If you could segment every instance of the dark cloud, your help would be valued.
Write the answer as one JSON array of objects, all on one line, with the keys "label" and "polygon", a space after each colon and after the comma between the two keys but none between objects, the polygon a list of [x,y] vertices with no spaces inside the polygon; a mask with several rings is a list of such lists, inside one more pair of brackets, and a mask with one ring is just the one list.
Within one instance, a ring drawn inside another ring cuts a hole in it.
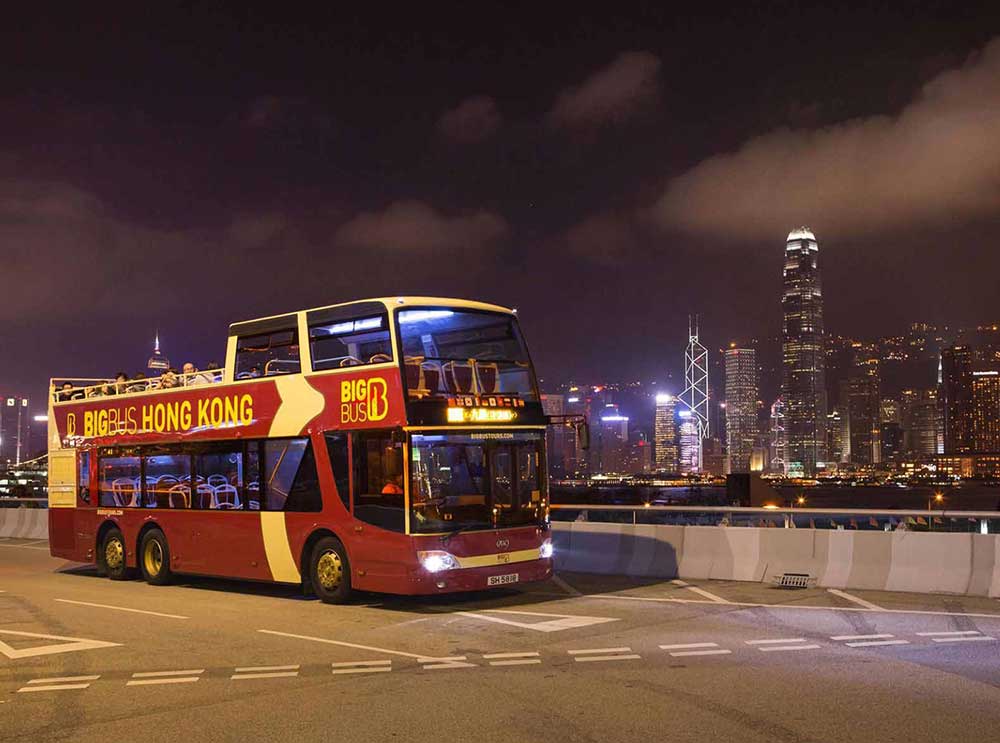
[{"label": "dark cloud", "polygon": [[661,65],[659,58],[648,52],[627,52],[621,54],[607,66],[590,75],[581,83],[568,88],[559,93],[547,116],[548,123],[555,127],[578,127],[589,128],[625,120],[638,111],[656,102],[659,97],[659,72]]},{"label": "dark cloud", "polygon": [[454,108],[445,112],[437,122],[437,129],[444,136],[453,141],[464,144],[473,144],[489,138],[499,129],[502,119],[496,101],[489,96],[479,95],[465,99]]},{"label": "dark cloud", "polygon": [[454,216],[446,216],[424,202],[408,200],[394,202],[381,211],[360,213],[336,229],[334,239],[336,244],[355,248],[421,252],[460,249],[477,252],[490,246],[508,232],[508,225],[502,217],[489,211],[481,210]]},{"label": "dark cloud", "polygon": [[650,214],[663,225],[708,234],[751,239],[779,234],[790,226],[806,223],[825,233],[850,236],[995,213],[1000,203],[1000,52],[1000,38],[969,59],[963,66],[937,75],[925,85],[918,96],[897,115],[861,118],[817,129],[782,129],[748,140],[737,152],[710,157],[671,181]]}]

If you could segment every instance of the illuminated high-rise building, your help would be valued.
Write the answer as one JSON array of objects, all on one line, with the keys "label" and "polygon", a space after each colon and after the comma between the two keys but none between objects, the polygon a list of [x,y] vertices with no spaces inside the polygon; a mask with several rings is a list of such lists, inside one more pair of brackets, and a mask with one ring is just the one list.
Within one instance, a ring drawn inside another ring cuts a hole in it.
[{"label": "illuminated high-rise building", "polygon": [[787,475],[787,452],[788,448],[787,433],[785,426],[785,408],[783,398],[779,396],[771,406],[769,422],[770,432],[769,440],[770,456],[770,463],[767,471],[777,475]]},{"label": "illuminated high-rise building", "polygon": [[973,447],[976,452],[1000,453],[1000,370],[995,366],[978,365],[972,372],[972,427]]},{"label": "illuminated high-rise building", "polygon": [[972,369],[976,354],[970,346],[957,346],[949,348],[942,349],[939,369],[940,389],[939,400],[943,421],[944,453],[950,454],[973,451],[973,410]]},{"label": "illuminated high-rise building", "polygon": [[0,398],[0,464],[18,464],[30,458],[29,449],[30,426],[29,403],[28,399],[24,397],[7,396]]},{"label": "illuminated high-rise building", "polygon": [[[697,463],[692,471],[700,471],[702,462],[702,441],[710,437],[709,410],[710,412],[709,398],[708,351],[700,342],[697,318],[693,323],[689,316],[689,341],[685,351],[685,388],[680,397],[681,402],[690,414],[690,421],[698,428],[697,443]],[[681,457],[683,461],[687,461],[682,452]]]},{"label": "illuminated high-rise building", "polygon": [[929,389],[921,390],[908,389],[902,391],[900,403],[900,418],[903,431],[903,452],[909,455],[928,456],[940,453],[938,447],[938,441],[941,434],[941,417],[937,391]]},{"label": "illuminated high-rise building", "polygon": [[696,416],[689,410],[685,408],[677,412],[680,419],[679,436],[679,469],[682,474],[698,474],[702,468],[702,443],[701,426]]},{"label": "illuminated high-rise building", "polygon": [[877,358],[865,358],[865,354],[858,354],[847,382],[847,403],[850,437],[850,463],[862,465],[873,465],[881,462],[881,413],[879,385],[879,364]]},{"label": "illuminated high-rise building", "polygon": [[158,373],[166,370],[170,368],[170,361],[161,353],[158,331],[155,336],[153,353],[147,363],[147,368],[152,371]]},{"label": "illuminated high-rise building", "polygon": [[757,436],[757,400],[758,396],[756,354],[753,348],[729,348],[724,351],[725,369],[725,414],[727,447],[731,472],[749,472],[750,458]]},{"label": "illuminated high-rise building", "polygon": [[791,475],[812,476],[825,462],[827,399],[825,383],[823,304],[818,258],[818,245],[814,233],[804,227],[788,233],[785,249],[782,308],[783,314],[783,364],[782,387],[787,445],[786,472]]},{"label": "illuminated high-rise building", "polygon": [[678,457],[676,417],[676,399],[673,395],[665,393],[656,394],[655,403],[654,435],[655,467],[656,471],[678,472]]}]

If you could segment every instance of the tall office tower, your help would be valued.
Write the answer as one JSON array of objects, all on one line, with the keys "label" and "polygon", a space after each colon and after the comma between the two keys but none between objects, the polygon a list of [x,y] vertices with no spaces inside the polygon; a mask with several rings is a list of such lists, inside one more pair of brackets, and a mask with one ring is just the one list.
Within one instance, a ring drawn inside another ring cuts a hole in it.
[{"label": "tall office tower", "polygon": [[[568,475],[586,474],[589,470],[589,463],[588,450],[582,448],[582,443],[574,430],[566,460],[566,471]],[[582,416],[589,423],[591,419],[590,400],[586,390],[575,386],[571,386],[565,399],[565,414]]]},{"label": "tall office tower", "polygon": [[939,453],[937,444],[941,422],[937,391],[908,389],[902,391],[900,402],[900,419],[903,432],[903,452],[909,455],[928,456]]},{"label": "tall office tower", "polygon": [[1000,452],[1000,369],[995,365],[978,364],[972,371],[972,406],[973,410],[972,423],[973,449],[977,452],[986,452],[993,453]]},{"label": "tall office tower", "polygon": [[849,458],[849,442],[847,449],[847,456],[845,456],[845,441],[849,441],[850,434],[848,420],[846,414],[842,414],[839,409],[835,408],[827,416],[827,443],[828,461],[839,464],[847,462]]},{"label": "tall office tower", "polygon": [[770,464],[768,468],[769,472],[780,475],[788,475],[787,466],[788,443],[787,437],[784,399],[779,396],[771,406],[769,423],[770,427]]},{"label": "tall office tower", "polygon": [[[546,441],[548,470],[552,477],[561,478],[566,476],[568,472],[568,460],[572,458],[573,445],[575,437],[573,426],[563,423],[551,425],[546,428]],[[566,397],[561,394],[554,394],[544,393],[540,396],[543,413],[548,416],[565,416],[565,403]]]},{"label": "tall office tower", "polygon": [[685,388],[680,398],[681,402],[691,414],[691,421],[697,428],[698,434],[697,457],[697,471],[701,470],[702,454],[702,440],[710,437],[709,416],[709,398],[708,351],[699,341],[699,332],[697,318],[693,324],[689,316],[689,340],[685,353]]},{"label": "tall office tower", "polygon": [[826,403],[823,307],[818,258],[818,244],[812,232],[805,227],[789,232],[785,249],[782,307],[783,315],[783,361],[782,394],[784,401],[788,457],[786,466],[787,474],[813,476],[826,459],[825,444]]},{"label": "tall office tower", "polygon": [[749,472],[750,458],[757,435],[757,402],[758,396],[756,354],[753,348],[729,348],[724,351],[725,365],[725,390],[726,406],[725,410],[727,446],[731,472]]},{"label": "tall office tower", "polygon": [[147,363],[147,368],[154,372],[161,372],[170,368],[170,361],[161,352],[158,331],[155,335],[153,353]]},{"label": "tall office tower", "polygon": [[680,419],[679,436],[679,469],[682,474],[696,474],[702,472],[702,448],[703,440],[700,432],[701,428],[696,416],[689,409],[684,409],[677,412]]},{"label": "tall office tower", "polygon": [[678,455],[675,411],[676,399],[673,395],[665,393],[656,394],[655,402],[654,437],[655,459],[655,469],[659,471],[674,472],[678,471]]},{"label": "tall office tower", "polygon": [[848,397],[847,405],[850,424],[850,462],[861,465],[873,465],[881,462],[881,412],[879,386],[879,364],[877,358],[869,358],[859,355],[847,381]]},{"label": "tall office tower", "polygon": [[30,458],[29,449],[30,426],[29,403],[28,398],[8,396],[0,398],[0,465],[11,464],[18,464]]},{"label": "tall office tower", "polygon": [[973,415],[972,384],[972,368],[975,357],[974,351],[968,346],[957,346],[942,349],[940,362],[940,389],[939,400],[943,421],[944,453],[957,453],[973,451],[972,419]]},{"label": "tall office tower", "polygon": [[597,451],[599,459],[597,471],[604,474],[621,474],[626,473],[629,450],[629,417],[621,415],[612,405],[601,417],[598,432],[598,444]]}]

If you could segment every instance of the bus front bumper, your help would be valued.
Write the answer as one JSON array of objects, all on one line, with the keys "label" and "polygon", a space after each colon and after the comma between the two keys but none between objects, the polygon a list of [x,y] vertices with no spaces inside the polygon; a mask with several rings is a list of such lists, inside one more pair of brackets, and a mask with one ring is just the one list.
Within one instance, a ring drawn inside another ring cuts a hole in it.
[{"label": "bus front bumper", "polygon": [[494,588],[515,587],[521,584],[547,580],[553,576],[552,559],[548,558],[487,567],[462,568],[432,573],[422,568],[415,570],[410,574],[412,594],[431,594],[485,590]]}]

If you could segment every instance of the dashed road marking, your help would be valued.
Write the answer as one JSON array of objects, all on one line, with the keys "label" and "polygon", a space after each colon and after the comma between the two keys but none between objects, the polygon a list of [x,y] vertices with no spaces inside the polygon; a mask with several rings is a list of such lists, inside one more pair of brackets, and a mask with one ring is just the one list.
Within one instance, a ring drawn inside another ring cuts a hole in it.
[{"label": "dashed road marking", "polygon": [[890,639],[895,636],[891,634],[870,634],[866,635],[845,635],[831,636],[830,639],[834,641],[851,641],[874,640]]},{"label": "dashed road marking", "polygon": [[806,644],[805,638],[786,638],[782,639],[766,639],[745,641],[745,644],[755,647],[762,652],[780,652],[819,649],[822,647],[817,644]]},{"label": "dashed road marking", "polygon": [[[466,662],[466,656],[452,656],[448,658],[426,658],[421,661],[423,663],[422,668],[426,670],[437,670],[474,667],[476,664]],[[431,662],[429,665],[425,664]]]},{"label": "dashed road marking", "polygon": [[132,608],[72,600],[57,598],[55,601],[68,604],[113,610],[154,616],[184,620],[189,619],[189,617],[185,616]]},{"label": "dashed road marking", "polygon": [[981,635],[981,632],[974,630],[969,630],[965,631],[944,631],[920,632],[914,633],[918,636],[924,637],[945,636]]},{"label": "dashed road marking", "polygon": [[906,645],[911,644],[906,640],[894,639],[892,640],[876,640],[872,641],[850,642],[845,643],[847,647],[857,648],[858,647],[872,647],[887,646]]},{"label": "dashed road marking", "polygon": [[785,638],[781,639],[767,639],[749,640],[745,641],[745,644],[754,646],[759,645],[769,645],[791,643],[800,643],[805,642],[805,638]]},{"label": "dashed road marking", "polygon": [[717,643],[709,642],[703,642],[699,643],[691,643],[667,645],[659,645],[660,649],[672,651],[668,653],[673,657],[689,657],[700,656],[727,655],[733,652],[730,650],[720,648]]},{"label": "dashed road marking", "polygon": [[126,682],[126,686],[143,686],[165,684],[194,683],[200,680],[200,674],[204,673],[204,669],[191,669],[184,670],[149,672],[141,672],[133,673],[131,679]]},{"label": "dashed road marking", "polygon": [[679,579],[671,580],[672,584],[682,587],[715,603],[728,604],[733,603],[726,599],[697,586],[691,585],[684,581]]},{"label": "dashed road marking", "polygon": [[56,677],[35,679],[28,681],[24,687],[18,689],[16,693],[26,693],[52,691],[75,690],[85,689],[89,687],[91,682],[99,679],[100,675],[88,675],[86,676]]},{"label": "dashed road marking", "polygon": [[838,589],[831,588],[827,591],[834,595],[849,601],[870,610],[881,610],[883,608],[871,602]]},{"label": "dashed road marking", "polygon": [[373,661],[359,661],[335,662],[331,664],[333,675],[341,675],[363,673],[383,673],[392,671],[392,660],[377,660]]},{"label": "dashed road marking", "polygon": [[294,665],[272,666],[248,667],[237,667],[234,674],[230,676],[230,680],[239,680],[294,677],[298,676],[300,665]]},{"label": "dashed road marking", "polygon": [[536,652],[507,652],[503,653],[484,654],[483,659],[489,661],[489,666],[507,666],[530,665],[541,664],[540,653]]},{"label": "dashed road marking", "polygon": [[931,638],[933,642],[938,643],[973,642],[983,642],[996,641],[996,638],[989,636],[984,636],[981,635],[977,636],[949,637],[939,637]]},{"label": "dashed road marking", "polygon": [[640,655],[632,653],[631,647],[617,647],[613,648],[581,649],[569,650],[566,652],[572,656],[575,662],[596,662],[620,660],[642,659]]}]

